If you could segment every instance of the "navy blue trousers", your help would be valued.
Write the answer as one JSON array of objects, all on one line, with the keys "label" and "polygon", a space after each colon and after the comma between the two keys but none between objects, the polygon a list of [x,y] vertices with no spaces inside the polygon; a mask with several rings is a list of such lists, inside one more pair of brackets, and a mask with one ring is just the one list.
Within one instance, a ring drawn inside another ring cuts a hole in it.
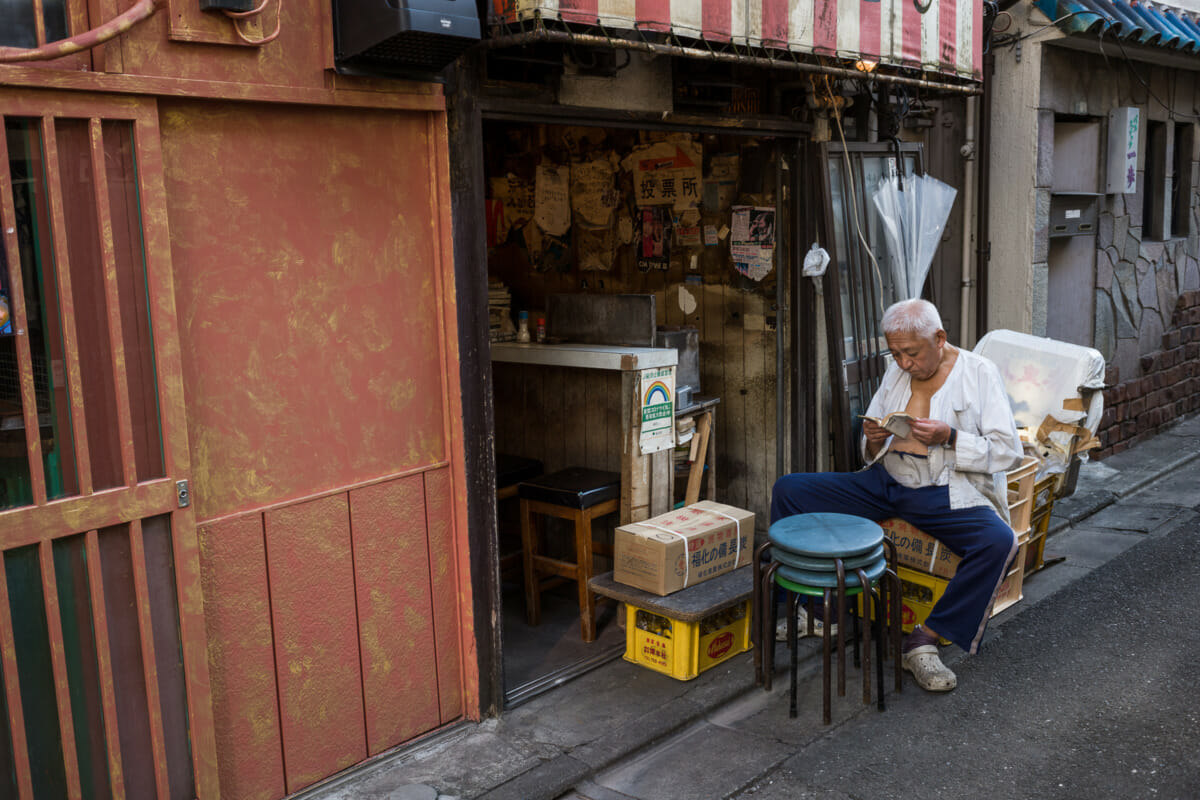
[{"label": "navy blue trousers", "polygon": [[968,652],[976,652],[985,629],[993,598],[1018,547],[1015,533],[990,506],[950,509],[948,486],[933,486],[911,489],[898,484],[880,463],[861,472],[793,473],[777,480],[772,492],[771,521],[799,513],[846,513],[879,522],[897,516],[937,539],[962,561],[924,624]]}]

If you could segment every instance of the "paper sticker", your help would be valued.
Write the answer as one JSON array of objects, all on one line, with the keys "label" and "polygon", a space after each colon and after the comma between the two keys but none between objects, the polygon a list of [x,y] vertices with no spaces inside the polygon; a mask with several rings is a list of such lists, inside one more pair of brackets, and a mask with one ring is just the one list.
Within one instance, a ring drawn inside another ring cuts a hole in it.
[{"label": "paper sticker", "polygon": [[697,302],[693,294],[681,284],[678,288],[678,301],[680,309],[687,315],[691,315],[697,308]]},{"label": "paper sticker", "polygon": [[674,405],[675,367],[641,370],[639,384],[639,404],[641,408],[639,442],[642,454],[654,453],[674,447]]},{"label": "paper sticker", "polygon": [[675,235],[677,243],[681,246],[686,247],[700,246],[701,242],[701,230],[699,226],[680,226],[675,228]]},{"label": "paper sticker", "polygon": [[703,242],[705,246],[714,246],[718,244],[718,233],[715,225],[705,225],[703,228]]}]

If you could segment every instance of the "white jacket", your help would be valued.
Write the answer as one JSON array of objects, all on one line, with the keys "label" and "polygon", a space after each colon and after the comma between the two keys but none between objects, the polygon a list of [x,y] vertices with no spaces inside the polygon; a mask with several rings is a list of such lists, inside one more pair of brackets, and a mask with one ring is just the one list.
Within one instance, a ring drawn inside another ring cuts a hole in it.
[{"label": "white jacket", "polygon": [[[931,398],[929,418],[946,422],[958,431],[954,448],[934,446],[929,448],[929,466],[936,485],[948,485],[950,507],[956,509],[990,504],[1005,521],[1009,521],[1005,472],[1019,465],[1022,458],[1022,448],[1005,387],[998,370],[992,362],[960,347],[957,358],[945,382]],[[911,395],[911,376],[892,362],[866,412],[867,416],[878,417],[907,408]],[[863,435],[860,447],[868,466],[880,460],[891,446],[894,436],[888,439],[873,458],[868,455],[866,439]]]}]

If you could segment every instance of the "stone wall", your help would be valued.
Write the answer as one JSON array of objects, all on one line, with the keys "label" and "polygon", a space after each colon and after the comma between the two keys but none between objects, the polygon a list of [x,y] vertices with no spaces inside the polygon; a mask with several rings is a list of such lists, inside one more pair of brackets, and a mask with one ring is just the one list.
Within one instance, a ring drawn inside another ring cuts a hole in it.
[{"label": "stone wall", "polygon": [[1121,382],[1118,370],[1110,364],[1106,381],[1110,388],[1104,389],[1105,407],[1098,433],[1102,447],[1093,454],[1097,458],[1118,453],[1132,445],[1159,432],[1183,417],[1200,410],[1200,291],[1192,290],[1179,295],[1165,330],[1160,335],[1160,349],[1140,356],[1138,377]]},{"label": "stone wall", "polygon": [[1200,208],[1193,202],[1191,212],[1194,217],[1190,236],[1162,241],[1145,241],[1141,224],[1140,196],[1110,195],[1102,201],[1098,222],[1095,287],[1094,347],[1127,378],[1135,377],[1147,354],[1159,349],[1162,337],[1169,327],[1181,293],[1200,288],[1200,237]]}]

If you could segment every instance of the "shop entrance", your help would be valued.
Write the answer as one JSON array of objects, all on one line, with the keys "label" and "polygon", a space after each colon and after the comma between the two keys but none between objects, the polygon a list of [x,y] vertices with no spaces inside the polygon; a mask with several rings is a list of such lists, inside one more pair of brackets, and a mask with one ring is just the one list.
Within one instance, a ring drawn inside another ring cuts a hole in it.
[{"label": "shop entrance", "polygon": [[[676,388],[711,402],[714,413],[700,495],[756,512],[756,527],[766,530],[770,485],[793,464],[794,398],[807,391],[794,380],[796,324],[813,336],[811,314],[792,322],[795,254],[799,237],[811,237],[814,221],[801,214],[803,148],[795,133],[738,131],[702,126],[668,128],[584,121],[574,124],[494,116],[483,123],[490,318],[493,342],[515,340],[523,311],[534,344],[542,319],[548,345],[594,341],[620,346],[680,346]],[[556,367],[499,360],[492,351],[496,454],[533,460],[544,475],[573,466],[620,472],[626,435],[621,376],[583,367]],[[598,607],[596,641],[582,641],[579,602],[574,581],[544,592],[539,625],[527,623],[518,498],[497,501],[504,692],[509,706],[621,655],[626,644],[622,616],[613,604]],[[676,414],[677,444],[652,484],[672,506],[683,502],[692,465],[694,429]],[[569,526],[548,520],[543,545],[565,560],[575,557]],[[594,541],[606,544],[621,519],[620,511],[594,522]],[[591,328],[580,319],[596,308],[612,309],[619,298],[632,298],[614,316],[599,315]],[[595,556],[595,573],[611,570],[611,558]],[[695,360],[695,377],[687,376],[689,358]]]}]

